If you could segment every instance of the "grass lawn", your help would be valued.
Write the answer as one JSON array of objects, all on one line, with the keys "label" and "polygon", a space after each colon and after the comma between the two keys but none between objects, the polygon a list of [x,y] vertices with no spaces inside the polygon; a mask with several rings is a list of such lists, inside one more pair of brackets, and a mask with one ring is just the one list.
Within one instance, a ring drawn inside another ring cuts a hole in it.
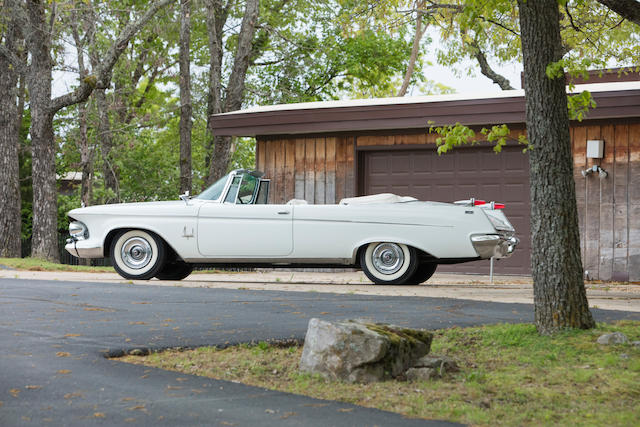
[{"label": "grass lawn", "polygon": [[599,324],[597,330],[572,330],[550,337],[539,336],[533,325],[527,324],[448,329],[435,331],[432,354],[445,354],[458,360],[461,370],[442,379],[423,382],[389,381],[367,385],[330,382],[316,376],[298,373],[297,368],[302,350],[300,346],[279,347],[263,343],[254,346],[244,345],[222,349],[211,347],[184,351],[172,350],[141,357],[129,356],[119,359],[126,362],[142,364],[185,373],[205,376],[325,399],[336,400],[400,413],[410,417],[450,420],[475,425],[533,425],[640,426],[640,348],[631,345],[601,346],[595,342],[601,333],[616,331],[624,332],[631,341],[640,340],[640,321],[623,321],[615,324]]},{"label": "grass lawn", "polygon": [[35,258],[0,258],[0,264],[17,270],[40,271],[65,271],[88,272],[116,272],[112,267],[99,267],[59,264]]}]

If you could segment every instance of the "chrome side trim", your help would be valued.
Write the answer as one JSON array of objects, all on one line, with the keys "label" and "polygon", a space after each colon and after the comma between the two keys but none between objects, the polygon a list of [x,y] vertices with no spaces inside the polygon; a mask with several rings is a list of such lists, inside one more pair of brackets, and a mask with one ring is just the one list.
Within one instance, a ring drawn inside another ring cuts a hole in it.
[{"label": "chrome side trim", "polygon": [[193,263],[220,264],[272,264],[275,266],[281,266],[295,264],[329,264],[352,265],[354,261],[351,259],[335,258],[262,258],[258,257],[248,258],[228,258],[213,257],[209,258],[184,258],[184,262]]},{"label": "chrome side trim", "polygon": [[79,258],[104,258],[103,249],[102,247],[87,247],[77,246],[77,243],[71,243],[65,244],[65,249],[72,255]]}]

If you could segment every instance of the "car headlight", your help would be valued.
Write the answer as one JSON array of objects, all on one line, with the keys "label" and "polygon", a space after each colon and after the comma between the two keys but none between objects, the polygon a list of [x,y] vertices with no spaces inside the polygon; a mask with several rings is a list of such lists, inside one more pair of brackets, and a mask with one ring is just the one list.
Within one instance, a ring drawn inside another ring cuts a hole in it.
[{"label": "car headlight", "polygon": [[78,221],[74,221],[69,224],[69,233],[72,238],[76,240],[81,240],[88,239],[89,235],[89,231],[84,223]]}]

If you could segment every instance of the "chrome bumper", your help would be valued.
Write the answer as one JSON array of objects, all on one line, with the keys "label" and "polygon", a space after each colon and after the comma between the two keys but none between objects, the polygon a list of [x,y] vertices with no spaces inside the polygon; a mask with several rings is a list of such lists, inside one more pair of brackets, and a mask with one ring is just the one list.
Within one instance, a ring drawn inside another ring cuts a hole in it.
[{"label": "chrome bumper", "polygon": [[498,258],[508,258],[512,254],[519,242],[518,238],[512,235],[484,234],[480,235],[475,235],[471,236],[471,243],[481,259]]},{"label": "chrome bumper", "polygon": [[88,242],[82,240],[74,242],[74,240],[70,238],[71,239],[67,239],[67,243],[64,248],[73,256],[80,258],[102,258],[104,257],[102,245],[97,247],[90,243],[86,244]]}]

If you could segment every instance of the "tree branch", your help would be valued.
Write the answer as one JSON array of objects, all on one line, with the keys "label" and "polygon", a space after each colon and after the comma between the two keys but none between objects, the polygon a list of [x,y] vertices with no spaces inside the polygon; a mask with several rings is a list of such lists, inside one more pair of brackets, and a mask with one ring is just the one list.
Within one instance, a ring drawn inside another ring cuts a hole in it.
[{"label": "tree branch", "polygon": [[640,25],[640,3],[636,0],[596,0],[601,4],[607,7],[626,19],[636,24],[636,25]]},{"label": "tree branch", "polygon": [[15,68],[18,73],[25,73],[27,68],[25,63],[16,55],[4,45],[0,43],[0,55],[4,56],[11,64]]},{"label": "tree branch", "polygon": [[58,97],[52,100],[49,112],[54,113],[65,107],[85,101],[96,88],[102,89],[107,88],[111,79],[112,70],[119,57],[126,48],[130,40],[159,10],[175,0],[158,0],[150,5],[141,18],[134,22],[129,22],[110,47],[104,57],[104,60],[98,65],[97,70],[94,70],[95,74],[88,76],[81,81],[79,86],[72,92]]},{"label": "tree branch", "polygon": [[503,90],[515,90],[510,84],[509,80],[503,76],[493,70],[489,64],[486,57],[476,42],[474,40],[468,44],[472,49],[472,54],[479,64],[482,74],[489,78]]}]

